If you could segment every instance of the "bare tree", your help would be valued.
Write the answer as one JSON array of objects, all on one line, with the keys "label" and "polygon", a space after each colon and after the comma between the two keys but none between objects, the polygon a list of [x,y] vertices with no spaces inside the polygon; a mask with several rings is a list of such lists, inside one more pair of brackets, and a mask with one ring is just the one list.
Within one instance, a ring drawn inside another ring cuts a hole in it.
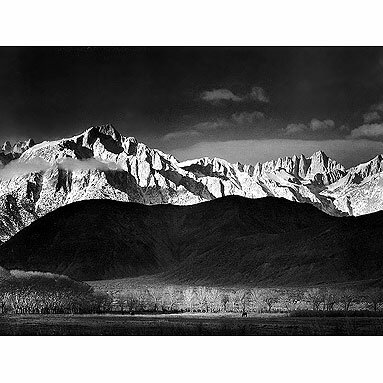
[{"label": "bare tree", "polygon": [[347,311],[350,309],[351,304],[355,302],[357,299],[357,294],[355,290],[351,289],[347,288],[349,289],[346,289],[338,291],[338,298],[341,303],[342,303],[343,307],[344,310]]},{"label": "bare tree", "polygon": [[248,310],[250,306],[252,298],[252,294],[251,290],[245,289],[243,289],[238,291],[240,304],[241,311],[243,312]]},{"label": "bare tree", "polygon": [[101,305],[105,305],[108,300],[110,304],[110,297],[100,292],[96,292],[88,285],[84,283],[74,281],[67,277],[55,274],[36,272],[11,271],[9,279],[5,284],[1,280],[0,287],[0,308],[3,313],[6,305],[15,314],[31,313],[47,314],[52,313],[72,313],[93,312],[100,309]]},{"label": "bare tree", "polygon": [[128,298],[126,293],[120,293],[116,298],[115,302],[119,308],[120,309],[120,313],[123,314],[124,312],[125,307],[127,304]]},{"label": "bare tree", "polygon": [[324,297],[322,291],[318,288],[309,288],[304,294],[304,298],[308,304],[312,306],[312,309],[316,311],[320,310],[321,305],[324,301]]},{"label": "bare tree", "polygon": [[383,302],[383,290],[380,288],[371,288],[366,291],[366,294],[367,298],[370,302],[374,311],[378,311],[379,308],[380,310],[380,306]]},{"label": "bare tree", "polygon": [[250,290],[250,300],[252,308],[253,311],[260,312],[262,311],[263,303],[264,305],[262,294],[262,290],[254,288],[255,289]]},{"label": "bare tree", "polygon": [[148,306],[150,306],[150,302],[152,298],[148,289],[138,289],[140,290],[136,290],[136,294],[138,302],[137,307],[138,305],[138,310],[141,311],[147,310]]},{"label": "bare tree", "polygon": [[196,294],[194,289],[192,288],[187,288],[184,292],[184,297],[185,303],[189,312],[192,312],[193,310],[193,302],[195,298],[196,300]]},{"label": "bare tree", "polygon": [[141,294],[137,291],[136,290],[132,290],[126,293],[126,302],[129,312],[132,313],[140,309],[141,301],[140,303],[140,298]]},{"label": "bare tree", "polygon": [[203,286],[199,286],[196,290],[196,294],[197,300],[199,304],[200,310],[208,312],[208,304],[207,297],[208,291],[207,293],[207,288]]},{"label": "bare tree", "polygon": [[99,291],[98,291],[94,293],[91,303],[91,308],[92,312],[106,312],[110,311],[112,302],[112,300],[111,296],[107,293]]},{"label": "bare tree", "polygon": [[164,292],[162,288],[151,288],[147,290],[149,294],[152,299],[154,306],[154,311],[158,311],[164,295]]},{"label": "bare tree", "polygon": [[303,298],[303,294],[302,290],[298,289],[289,289],[282,293],[279,300],[281,305],[283,309],[289,312],[296,310],[299,306]]},{"label": "bare tree", "polygon": [[295,304],[294,300],[289,293],[285,293],[281,295],[279,300],[281,306],[285,311],[290,312],[295,310]]},{"label": "bare tree", "polygon": [[273,307],[279,300],[279,294],[276,290],[272,289],[263,289],[261,295],[262,293],[262,299],[265,304],[266,304],[268,312],[271,312]]},{"label": "bare tree", "polygon": [[339,292],[338,290],[333,288],[327,287],[328,288],[323,288],[319,289],[319,296],[318,300],[322,300],[322,307],[324,311],[332,311],[337,303],[340,301],[340,297]]},{"label": "bare tree", "polygon": [[229,295],[232,309],[232,311],[236,312],[243,311],[244,304],[246,304],[245,299],[245,297],[247,290],[239,289],[240,290],[235,290],[231,291]]},{"label": "bare tree", "polygon": [[165,293],[165,297],[169,311],[172,311],[177,303],[179,296],[179,292],[173,287],[175,286],[170,286],[166,288]]},{"label": "bare tree", "polygon": [[221,292],[216,288],[212,288],[208,290],[207,298],[208,302],[208,306],[210,307],[211,311],[215,312],[220,311],[221,307]]},{"label": "bare tree", "polygon": [[223,293],[221,296],[221,303],[223,307],[223,309],[226,313],[227,312],[227,308],[229,301],[230,303],[230,298],[228,294],[227,293]]},{"label": "bare tree", "polygon": [[1,313],[4,314],[6,310],[6,307],[9,303],[11,295],[12,287],[12,283],[8,281],[1,280],[0,283],[0,303]]}]

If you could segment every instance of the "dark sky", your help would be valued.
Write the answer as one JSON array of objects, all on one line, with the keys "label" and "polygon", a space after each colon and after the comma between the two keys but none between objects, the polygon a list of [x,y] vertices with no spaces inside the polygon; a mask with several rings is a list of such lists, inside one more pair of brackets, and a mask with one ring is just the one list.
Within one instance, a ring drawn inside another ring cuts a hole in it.
[{"label": "dark sky", "polygon": [[37,141],[73,135],[95,124],[112,123],[122,134],[135,137],[149,145],[175,154],[182,159],[202,155],[223,157],[231,161],[256,162],[282,155],[305,153],[310,155],[314,149],[322,149],[335,158],[350,165],[366,160],[383,151],[383,49],[370,47],[337,48],[270,47],[256,48],[176,48],[72,48],[62,47],[20,48],[2,47],[0,53],[0,141],[33,138]]}]

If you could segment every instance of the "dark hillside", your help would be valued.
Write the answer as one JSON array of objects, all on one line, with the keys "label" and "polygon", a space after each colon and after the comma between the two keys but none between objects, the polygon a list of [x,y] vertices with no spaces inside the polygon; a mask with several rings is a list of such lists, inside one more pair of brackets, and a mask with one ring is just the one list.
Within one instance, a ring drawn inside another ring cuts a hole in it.
[{"label": "dark hillside", "polygon": [[160,273],[165,280],[192,283],[250,283],[264,285],[288,285],[343,282],[380,278],[383,274],[383,239],[381,235],[383,227],[383,212],[359,217],[336,218],[326,215],[311,205],[292,202],[277,198],[249,199],[231,196],[191,206],[158,205],[150,206],[106,200],[94,200],[78,202],[60,208],[39,219],[0,246],[0,266],[10,269],[39,270],[63,274],[83,280],[110,279]]}]

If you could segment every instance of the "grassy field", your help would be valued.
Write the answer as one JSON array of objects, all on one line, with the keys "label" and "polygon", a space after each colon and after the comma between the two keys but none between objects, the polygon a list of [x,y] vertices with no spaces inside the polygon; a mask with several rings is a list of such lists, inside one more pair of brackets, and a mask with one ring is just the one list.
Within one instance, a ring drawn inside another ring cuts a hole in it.
[{"label": "grassy field", "polygon": [[242,319],[238,314],[192,314],[124,315],[117,315],[105,314],[100,315],[5,315],[0,317],[0,335],[262,335],[383,335],[383,318],[296,318],[281,314],[254,314]]}]

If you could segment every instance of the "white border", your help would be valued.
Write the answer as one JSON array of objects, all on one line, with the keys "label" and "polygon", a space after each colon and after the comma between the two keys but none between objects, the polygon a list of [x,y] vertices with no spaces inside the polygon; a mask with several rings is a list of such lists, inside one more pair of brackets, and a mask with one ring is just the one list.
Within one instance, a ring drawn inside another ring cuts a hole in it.
[{"label": "white border", "polygon": [[380,375],[381,354],[372,348],[380,345],[380,338],[302,337],[126,337],[43,337],[39,338],[27,337],[6,338],[6,350],[3,345],[3,337],[1,351],[2,381],[7,382],[55,383],[82,382],[193,382],[291,382],[296,383],[351,382],[370,382]]},{"label": "white border", "polygon": [[[111,337],[40,337],[2,337],[0,346],[1,376],[3,382],[91,382],[122,381],[151,382],[155,381],[216,382],[250,381],[271,382],[358,382],[375,380],[380,365],[379,338],[346,338],[236,337],[212,338],[193,337],[187,338]],[[209,1],[205,0],[183,1],[142,1],[138,2],[120,1],[20,1],[1,3],[0,45],[276,45],[379,45],[383,43],[380,5],[378,1],[366,1],[360,2],[327,0],[318,2],[300,1]]]},{"label": "white border", "polygon": [[140,1],[114,0],[105,1],[93,0],[68,0],[64,2],[55,2],[50,0],[20,1],[15,0],[1,3],[0,44],[4,45],[381,45],[381,5],[376,0],[366,0],[362,2],[333,0],[310,1],[300,0],[271,0],[267,1],[243,0],[196,0],[192,1],[170,0],[144,0]]}]

